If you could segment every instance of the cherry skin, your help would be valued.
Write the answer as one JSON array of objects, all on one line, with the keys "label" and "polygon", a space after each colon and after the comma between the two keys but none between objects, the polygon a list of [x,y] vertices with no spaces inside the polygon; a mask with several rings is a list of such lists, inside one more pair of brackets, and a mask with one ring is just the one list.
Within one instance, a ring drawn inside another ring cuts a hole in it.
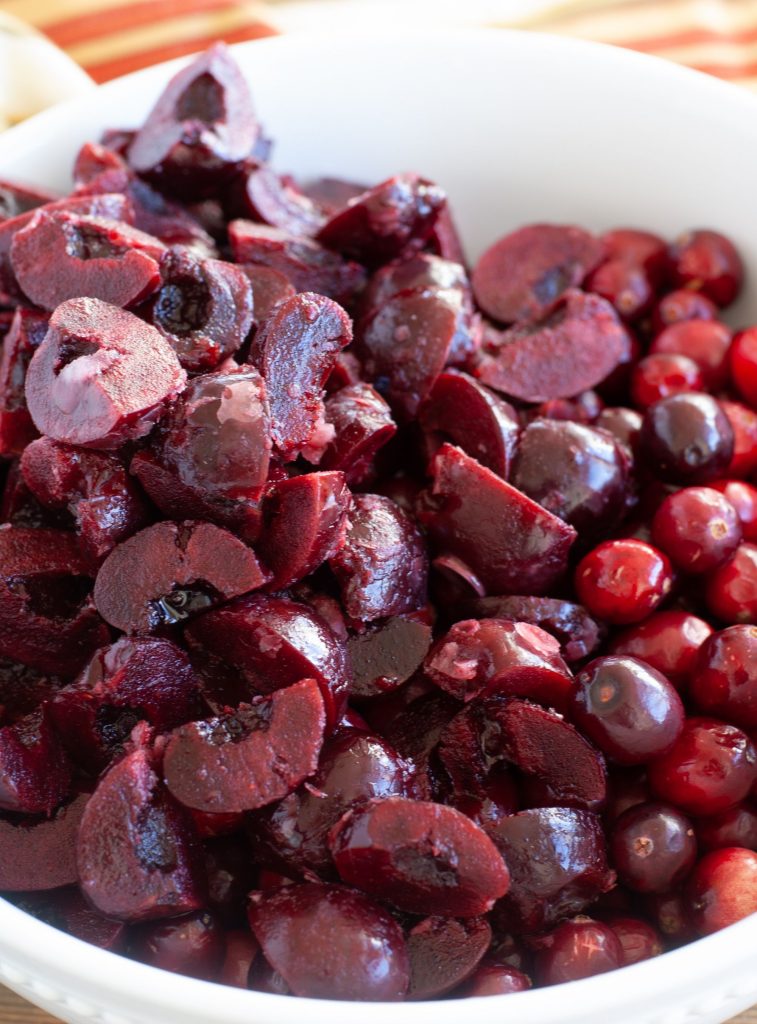
[{"label": "cherry skin", "polygon": [[458,994],[467,997],[477,997],[503,995],[528,990],[532,984],[528,975],[516,968],[497,964],[482,964],[474,974],[461,988]]},{"label": "cherry skin", "polygon": [[723,493],[736,510],[740,520],[742,528],[743,540],[750,542],[757,542],[757,488],[741,480],[726,479],[710,482],[709,486]]},{"label": "cherry skin", "polygon": [[636,364],[632,372],[630,385],[631,397],[635,406],[644,410],[659,400],[680,393],[701,390],[705,383],[699,366],[690,358],[682,354],[660,352],[649,355]]},{"label": "cherry skin", "polygon": [[698,366],[704,383],[704,390],[716,391],[726,386],[729,375],[729,366],[728,355],[731,342],[731,331],[725,324],[714,320],[690,320],[669,326],[654,339],[649,351],[653,354],[659,353],[676,354],[687,357]]},{"label": "cherry skin", "polygon": [[637,622],[647,617],[669,595],[673,582],[673,572],[668,558],[651,544],[631,539],[605,541],[588,553],[578,564],[575,575],[575,586],[580,602],[594,615],[607,622],[620,625]]},{"label": "cherry skin", "polygon": [[757,728],[757,626],[744,624],[732,626],[714,634],[705,642],[699,652],[689,685],[689,694],[693,702],[703,713],[719,717],[748,731]]},{"label": "cherry skin", "polygon": [[695,862],[697,850],[694,828],[690,820],[673,807],[663,803],[649,802],[632,807],[622,814],[613,827],[610,845],[612,860],[621,882],[631,890],[642,893],[667,891],[685,879]]},{"label": "cherry skin", "polygon": [[709,610],[725,623],[747,623],[757,621],[757,544],[742,543],[730,559],[713,572],[708,581],[705,597]]},{"label": "cherry skin", "polygon": [[741,522],[736,511],[724,495],[714,489],[705,487],[690,487],[668,496],[659,507],[652,522],[652,538],[655,544],[666,553],[675,566],[685,572],[697,574],[707,572],[718,567],[734,554],[742,538]]},{"label": "cherry skin", "polygon": [[649,923],[639,918],[615,915],[605,918],[605,923],[611,927],[621,945],[623,952],[623,966],[627,966],[658,956],[664,952],[664,946],[662,938],[657,930]]},{"label": "cherry skin", "polygon": [[669,326],[676,323],[694,320],[713,320],[717,318],[718,312],[717,306],[702,293],[685,289],[676,289],[663,296],[656,305],[652,315],[652,326],[655,333],[659,333]]},{"label": "cherry skin", "polygon": [[603,408],[596,422],[596,426],[612,434],[620,441],[633,451],[635,447],[642,424],[642,416],[635,410],[619,406]]},{"label": "cherry skin", "polygon": [[611,927],[588,918],[577,918],[560,925],[545,938],[546,948],[541,949],[536,955],[535,972],[540,984],[551,985],[588,978],[617,968],[623,964],[623,951],[619,941]]},{"label": "cherry skin", "polygon": [[694,871],[688,887],[688,895],[691,901],[693,921],[700,935],[708,935],[757,912],[757,853],[739,847],[730,847],[708,853],[699,863]]},{"label": "cherry skin", "polygon": [[609,758],[623,765],[644,764],[668,751],[681,733],[684,723],[684,708],[676,690],[664,676],[643,662],[629,656],[612,656],[595,659],[576,676],[571,687],[568,708],[570,716],[584,734],[594,741]]},{"label": "cherry skin", "polygon": [[135,931],[131,946],[134,957],[152,966],[173,972],[208,980],[215,980],[221,965],[224,953],[223,932],[219,923],[213,915],[204,911],[165,921],[160,921],[139,926]]},{"label": "cherry skin", "polygon": [[743,266],[738,253],[730,240],[718,232],[700,229],[687,232],[675,240],[668,250],[669,272],[672,283],[677,287],[685,287],[702,293],[722,308],[732,303],[740,291],[743,281]]},{"label": "cherry skin", "polygon": [[742,403],[721,399],[720,404],[723,411],[728,419],[734,434],[734,451],[732,459],[726,471],[726,475],[742,478],[749,478],[757,468],[757,412]]},{"label": "cherry skin", "polygon": [[713,631],[712,627],[702,619],[685,611],[667,610],[655,613],[641,623],[630,627],[615,637],[609,646],[609,653],[617,655],[627,655],[645,662],[664,676],[678,689],[682,688],[687,680],[700,647]]},{"label": "cherry skin", "polygon": [[688,484],[704,483],[723,474],[732,460],[734,449],[734,437],[733,430],[725,414],[715,399],[702,392],[684,392],[659,400],[646,411],[640,437],[640,447],[643,459],[648,460],[649,468],[660,478],[673,483]]},{"label": "cherry skin", "polygon": [[716,814],[735,805],[745,798],[757,779],[757,751],[747,735],[738,728],[713,718],[693,717],[686,720],[683,731],[671,750],[649,766],[649,779],[652,789],[658,798],[674,805],[685,813],[702,816]]},{"label": "cherry skin", "polygon": [[757,327],[750,327],[735,334],[730,351],[730,365],[731,375],[735,388],[745,401],[753,408],[757,407]]}]

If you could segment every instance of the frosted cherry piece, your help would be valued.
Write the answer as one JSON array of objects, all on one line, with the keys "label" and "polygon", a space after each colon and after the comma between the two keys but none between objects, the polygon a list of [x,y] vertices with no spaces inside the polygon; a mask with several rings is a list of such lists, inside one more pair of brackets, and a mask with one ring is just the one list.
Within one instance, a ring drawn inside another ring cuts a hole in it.
[{"label": "frosted cherry piece", "polygon": [[254,698],[252,704],[241,704],[233,713],[179,727],[168,739],[164,756],[164,775],[169,791],[185,806],[204,812],[221,813],[249,811],[283,799],[316,770],[324,735],[325,719],[323,700],[316,680],[304,680],[269,696]]},{"label": "frosted cherry piece", "polygon": [[189,816],[165,789],[146,750],[138,749],[113,766],[101,779],[83,814],[77,842],[77,865],[82,892],[101,913],[120,920],[135,922],[175,916],[201,909],[206,903],[205,883],[197,840]]},{"label": "frosted cherry piece", "polygon": [[56,440],[85,447],[110,449],[148,434],[162,411],[165,402],[181,392],[186,382],[186,375],[170,345],[157,331],[130,313],[96,299],[76,298],[63,303],[53,313],[46,337],[33,356],[26,378],[26,395],[29,411],[38,429]]},{"label": "frosted cherry piece", "polygon": [[433,486],[421,496],[418,515],[436,546],[460,557],[481,580],[489,593],[543,594],[556,584],[567,570],[570,549],[576,537],[575,530],[456,447],[444,443],[432,462]]},{"label": "frosted cherry piece", "polygon": [[47,891],[78,882],[75,853],[78,826],[89,798],[88,792],[77,796],[69,803],[62,805],[50,819],[39,817],[0,821],[0,892],[26,892]]},{"label": "frosted cherry piece", "polygon": [[196,522],[175,523],[161,522],[143,530],[115,548],[100,568],[95,584],[94,599],[100,613],[111,625],[128,633],[148,633],[174,625],[221,602],[256,589],[264,583],[267,577],[252,551],[228,532],[208,523]]},{"label": "frosted cherry piece", "polygon": [[218,43],[199,56],[171,80],[129,148],[128,157],[131,167],[161,188],[174,191],[186,198],[199,198],[217,191],[219,186],[251,152],[260,132],[245,79],[223,43]]}]

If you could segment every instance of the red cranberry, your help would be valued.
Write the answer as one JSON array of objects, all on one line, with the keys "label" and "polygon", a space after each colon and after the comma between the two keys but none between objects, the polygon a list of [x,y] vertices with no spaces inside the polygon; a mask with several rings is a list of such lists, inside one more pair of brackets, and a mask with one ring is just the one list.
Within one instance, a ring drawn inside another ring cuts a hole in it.
[{"label": "red cranberry", "polygon": [[657,334],[672,324],[694,320],[713,320],[717,318],[718,312],[717,306],[708,298],[700,292],[683,289],[679,289],[670,292],[662,297],[653,311],[652,320],[652,328]]},{"label": "red cranberry", "polygon": [[729,560],[714,571],[708,581],[705,597],[709,610],[725,623],[747,623],[757,621],[757,544],[742,543]]},{"label": "red cranberry", "polygon": [[712,635],[701,647],[689,684],[689,694],[695,705],[705,714],[720,717],[746,730],[757,728],[757,625],[735,625]]},{"label": "red cranberry", "polygon": [[741,524],[736,511],[724,495],[713,489],[705,487],[692,487],[683,489],[667,497],[659,507],[652,522],[652,539],[659,548],[665,552],[677,568],[689,573],[704,573],[718,567],[733,555],[742,539]]},{"label": "red cranberry", "polygon": [[654,340],[649,351],[653,354],[676,354],[687,357],[699,367],[704,383],[704,389],[715,392],[725,387],[728,382],[729,372],[728,354],[731,342],[731,331],[725,324],[714,320],[694,319],[673,324],[662,331]]},{"label": "red cranberry", "polygon": [[730,352],[731,375],[735,388],[748,404],[753,407],[757,407],[757,328],[751,327],[737,333],[734,337]]},{"label": "red cranberry", "polygon": [[726,476],[749,477],[757,467],[757,412],[740,403],[722,399],[720,403],[722,409],[730,423],[734,434],[734,453],[730,464],[726,472]]},{"label": "red cranberry", "polygon": [[679,689],[683,687],[690,674],[700,647],[713,631],[711,626],[702,619],[687,612],[672,610],[655,613],[643,622],[629,628],[616,636],[610,644],[610,653],[617,655],[627,655],[645,662],[664,676]]},{"label": "red cranberry", "polygon": [[757,852],[757,808],[747,803],[741,803],[716,815],[698,819],[695,824],[697,838],[700,848],[707,851],[736,846],[752,850]]},{"label": "red cranberry", "polygon": [[696,937],[696,932],[693,926],[690,903],[687,896],[680,888],[667,893],[649,894],[643,898],[644,911],[656,926],[667,943],[677,945],[691,941]]},{"label": "red cranberry", "polygon": [[528,975],[514,967],[492,964],[484,964],[478,968],[472,977],[459,990],[458,995],[466,997],[478,997],[502,995],[529,990],[532,984]]},{"label": "red cranberry", "polygon": [[595,659],[574,679],[569,698],[569,714],[583,732],[596,743],[609,758],[625,765],[644,764],[672,748],[683,728],[685,710],[677,692],[664,676],[643,662],[627,656],[613,656]]},{"label": "red cranberry", "polygon": [[688,718],[674,747],[649,766],[649,779],[652,788],[659,798],[673,804],[686,813],[703,816],[716,814],[733,806],[746,797],[757,778],[757,752],[746,734],[737,728],[712,718]]},{"label": "red cranberry", "polygon": [[757,853],[738,847],[729,847],[706,854],[695,868],[687,888],[688,896],[691,901],[694,923],[700,935],[710,934],[757,912]]},{"label": "red cranberry", "polygon": [[157,922],[140,926],[131,934],[130,945],[131,955],[136,959],[164,970],[206,980],[216,980],[224,953],[224,936],[220,925],[210,912],[203,911],[165,922]]},{"label": "red cranberry", "polygon": [[649,355],[636,364],[631,374],[630,391],[634,405],[641,409],[645,410],[659,400],[681,393],[701,390],[703,386],[703,379],[700,369],[694,361],[682,354],[659,353]]},{"label": "red cranberry", "polygon": [[608,801],[603,811],[603,818],[606,824],[612,824],[627,810],[651,799],[646,773],[638,768],[631,769],[612,766],[608,773]]},{"label": "red cranberry", "polygon": [[535,971],[538,981],[544,985],[551,985],[588,978],[615,969],[623,964],[623,949],[613,930],[609,926],[587,918],[577,918],[561,925],[543,938],[543,946],[536,955]]},{"label": "red cranberry", "polygon": [[611,303],[623,319],[630,322],[637,320],[649,310],[654,300],[654,291],[648,275],[642,267],[625,258],[612,258],[601,264],[590,274],[585,283],[586,289],[599,295]]},{"label": "red cranberry", "polygon": [[614,824],[611,837],[611,857],[622,884],[637,892],[666,892],[687,876],[696,859],[697,845],[692,822],[670,805],[650,802],[634,806],[623,813]]},{"label": "red cranberry", "polygon": [[649,923],[638,918],[612,915],[604,920],[611,927],[623,950],[623,966],[628,966],[658,956],[664,952],[664,947],[662,939],[658,931]]},{"label": "red cranberry", "polygon": [[734,449],[734,434],[728,419],[714,398],[701,392],[691,392],[674,395],[657,402],[647,410],[640,435],[640,447],[653,472],[669,481],[684,484],[704,483],[722,474],[730,464]]},{"label": "red cranberry", "polygon": [[643,421],[641,415],[634,410],[618,406],[604,408],[595,422],[597,427],[612,434],[632,451],[636,445]]},{"label": "red cranberry", "polygon": [[731,242],[723,235],[711,230],[700,229],[687,232],[676,239],[668,250],[669,270],[672,282],[677,287],[685,287],[703,293],[720,307],[729,305],[737,297],[743,282],[743,267],[739,254]]},{"label": "red cranberry", "polygon": [[708,485],[724,494],[730,503],[735,508],[741,522],[743,539],[749,542],[757,542],[757,488],[740,480],[725,479],[710,482]]},{"label": "red cranberry", "polygon": [[580,601],[597,617],[613,624],[627,624],[643,620],[669,595],[673,582],[672,568],[666,556],[650,544],[630,539],[606,541],[590,551],[577,566],[575,576],[575,587]]},{"label": "red cranberry", "polygon": [[620,259],[644,268],[657,288],[667,271],[667,246],[664,239],[653,233],[632,228],[616,228],[605,232],[601,237],[601,241],[611,259]]}]

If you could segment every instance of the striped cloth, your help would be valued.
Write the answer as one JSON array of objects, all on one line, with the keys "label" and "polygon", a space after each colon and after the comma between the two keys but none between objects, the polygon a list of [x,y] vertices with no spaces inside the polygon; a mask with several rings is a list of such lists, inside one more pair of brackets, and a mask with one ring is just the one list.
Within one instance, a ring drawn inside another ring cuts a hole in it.
[{"label": "striped cloth", "polygon": [[104,81],[153,63],[192,52],[217,38],[233,42],[289,31],[357,24],[388,24],[393,12],[403,24],[422,23],[512,25],[608,42],[664,57],[757,89],[757,0],[521,0],[452,0],[302,0],[298,3],[250,0],[0,0],[0,10],[32,23],[80,64],[97,81]]}]

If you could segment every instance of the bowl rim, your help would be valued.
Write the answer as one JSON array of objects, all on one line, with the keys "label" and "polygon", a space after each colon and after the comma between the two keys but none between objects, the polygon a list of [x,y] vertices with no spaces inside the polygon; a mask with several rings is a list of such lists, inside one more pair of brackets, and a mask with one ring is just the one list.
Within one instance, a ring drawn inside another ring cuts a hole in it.
[{"label": "bowl rim", "polygon": [[[53,978],[60,986],[119,999],[126,1008],[145,992],[146,1005],[175,1013],[185,1009],[193,1021],[199,1012],[211,1020],[217,1019],[222,998],[224,1024],[246,1024],[257,1015],[270,1022],[304,1010],[313,1024],[354,1024],[355,1005],[359,1005],[366,1024],[383,1024],[387,1004],[278,996],[175,975],[95,947],[41,921],[0,898],[0,977],[6,964],[5,982],[35,985],[23,972],[32,963],[42,984]],[[276,36],[232,45],[234,54],[258,53],[261,48],[288,51],[316,46],[373,45],[378,41],[391,46],[474,46],[506,51],[508,47],[531,48],[542,60],[547,55],[593,62],[598,71],[625,65],[630,73],[690,91],[691,101],[724,106],[741,119],[744,113],[757,121],[757,96],[738,86],[654,56],[603,43],[516,29],[468,28],[407,29],[402,32],[350,30]],[[711,981],[713,993],[720,992],[718,1003],[752,994],[754,986],[738,988],[734,973],[734,950],[746,951],[751,958],[757,945],[757,918],[757,913],[729,928],[633,966],[621,968],[622,992],[617,971],[567,984],[508,995],[511,1016],[522,1024],[552,1019],[558,1005],[613,1009],[620,997],[650,1009],[692,978]],[[186,56],[130,73],[44,111],[0,135],[0,174],[4,156],[36,148],[50,126],[84,108],[100,108],[105,100],[129,91],[134,84],[152,81],[159,87],[192,57]],[[456,1000],[392,1004],[397,1024],[407,1024],[432,1007],[436,1024],[459,1024],[460,1003]],[[485,1021],[499,1019],[502,997],[475,998],[476,1013]],[[725,979],[732,983],[727,994],[720,993]]]}]

